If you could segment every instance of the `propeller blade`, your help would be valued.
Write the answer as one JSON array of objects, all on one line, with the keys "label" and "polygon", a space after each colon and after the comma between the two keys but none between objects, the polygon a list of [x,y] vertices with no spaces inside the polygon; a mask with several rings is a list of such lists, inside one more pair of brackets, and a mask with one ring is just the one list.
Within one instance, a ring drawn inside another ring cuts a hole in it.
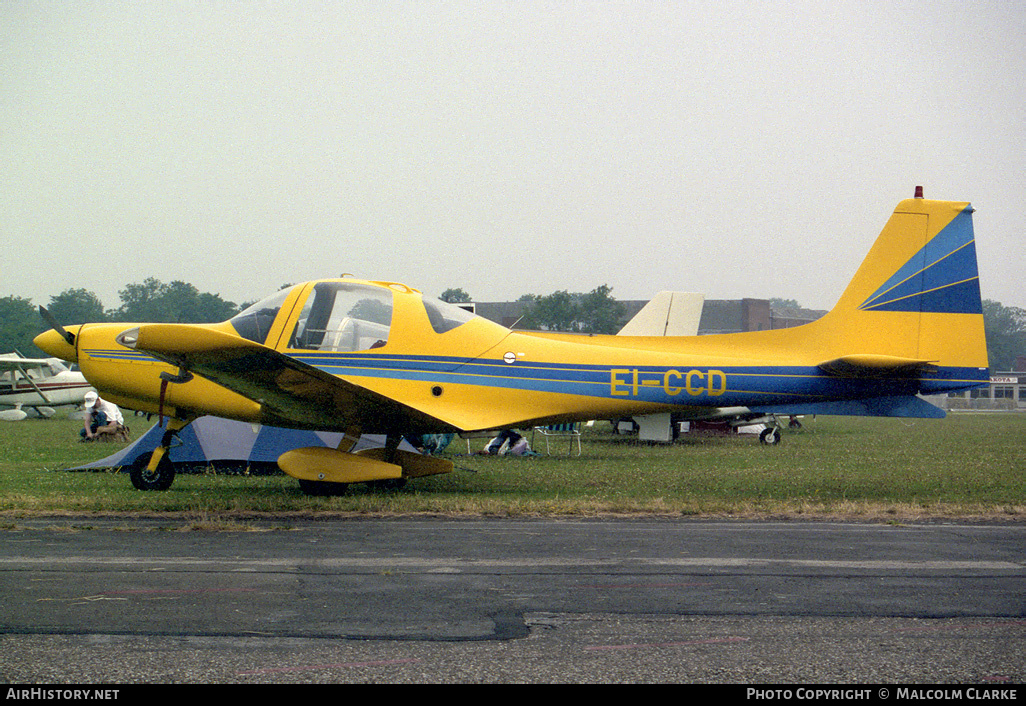
[{"label": "propeller blade", "polygon": [[61,335],[71,346],[75,346],[75,335],[63,328],[50,312],[41,305],[39,307],[39,312],[41,316],[47,324]]}]

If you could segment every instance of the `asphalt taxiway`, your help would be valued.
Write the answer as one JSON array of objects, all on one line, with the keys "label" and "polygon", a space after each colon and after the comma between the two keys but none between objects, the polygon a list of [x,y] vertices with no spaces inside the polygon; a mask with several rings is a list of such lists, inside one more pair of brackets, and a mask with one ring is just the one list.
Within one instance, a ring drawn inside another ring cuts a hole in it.
[{"label": "asphalt taxiway", "polygon": [[405,518],[387,519],[261,520],[223,529],[192,530],[186,520],[42,519],[15,522],[0,535],[0,679],[9,683],[516,682],[944,682],[1021,683],[1026,676],[1026,527],[1020,524],[901,524],[609,519],[594,520]]}]

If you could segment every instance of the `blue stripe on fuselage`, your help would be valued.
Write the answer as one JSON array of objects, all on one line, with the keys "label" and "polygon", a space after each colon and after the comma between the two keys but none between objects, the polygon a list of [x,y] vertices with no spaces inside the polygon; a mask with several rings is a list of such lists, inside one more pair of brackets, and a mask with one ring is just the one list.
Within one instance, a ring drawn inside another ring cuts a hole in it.
[{"label": "blue stripe on fuselage", "polygon": [[392,356],[380,354],[320,354],[299,354],[296,359],[334,375],[409,380],[571,394],[594,397],[672,404],[711,404],[727,406],[753,403],[753,397],[760,400],[840,398],[887,394],[914,394],[921,389],[936,393],[978,386],[987,382],[986,372],[975,369],[943,368],[920,379],[884,379],[840,378],[826,375],[816,366],[728,366],[693,368],[685,365],[624,367],[607,365],[576,365],[518,362],[510,364],[494,360],[425,356]]},{"label": "blue stripe on fuselage", "polygon": [[[304,352],[292,356],[298,361],[337,376],[407,380],[569,394],[615,400],[687,405],[748,406],[755,404],[917,393],[938,394],[986,385],[989,381],[988,373],[974,368],[942,368],[919,379],[896,380],[884,379],[840,378],[826,375],[816,366],[724,366],[714,367],[664,366],[571,365],[555,363],[531,363],[520,360],[510,365],[502,361],[449,356],[392,355],[377,353],[348,353]],[[159,361],[140,351],[108,349],[88,351],[90,356],[97,359],[155,363]]]}]

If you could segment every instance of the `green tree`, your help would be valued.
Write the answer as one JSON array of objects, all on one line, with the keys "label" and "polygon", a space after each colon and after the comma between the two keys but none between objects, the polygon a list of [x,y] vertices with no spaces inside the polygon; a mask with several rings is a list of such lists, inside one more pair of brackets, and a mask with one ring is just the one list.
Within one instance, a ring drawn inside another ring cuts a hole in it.
[{"label": "green tree", "polygon": [[579,305],[580,331],[585,333],[606,334],[614,334],[622,328],[626,308],[624,304],[615,300],[611,295],[612,288],[607,285],[603,284],[586,294],[581,295]]},{"label": "green tree", "polygon": [[224,321],[231,318],[243,309],[233,302],[221,298],[220,295],[205,292],[199,294],[199,305],[197,309],[198,315],[208,322],[217,322]]},{"label": "green tree", "polygon": [[529,294],[521,296],[517,301],[525,303],[525,312],[520,324],[519,328],[567,332],[614,334],[622,327],[626,309],[622,303],[615,300],[611,295],[612,288],[604,284],[587,293],[570,293],[566,290],[558,291],[546,296]]},{"label": "green tree", "polygon": [[450,303],[461,303],[472,302],[473,300],[467,292],[460,288],[449,288],[442,292],[439,298],[442,301]]},{"label": "green tree", "polygon": [[150,277],[140,283],[127,284],[119,293],[122,304],[118,309],[109,312],[110,319],[116,321],[155,322],[166,322],[160,309],[160,302],[163,285],[158,279]]},{"label": "green tree", "polygon": [[234,303],[222,299],[219,295],[199,292],[192,284],[176,280],[167,285],[154,278],[147,278],[143,283],[129,284],[119,292],[122,302],[121,306],[111,313],[110,319],[118,321],[192,323],[211,323],[223,321],[237,314],[240,308]]},{"label": "green tree", "polygon": [[81,288],[70,288],[57,295],[51,297],[47,309],[61,325],[70,325],[95,322],[105,322],[107,318],[103,305],[95,293]]},{"label": "green tree", "polygon": [[565,290],[561,290],[546,296],[521,297],[521,301],[529,302],[520,324],[521,328],[545,330],[561,332],[576,332],[579,309],[576,296]]},{"label": "green tree", "polygon": [[772,309],[793,309],[797,310],[802,308],[800,304],[794,299],[787,299],[776,297],[768,299]]},{"label": "green tree", "polygon": [[983,312],[990,370],[996,371],[1007,371],[1012,369],[1018,355],[1026,355],[1026,309],[1015,307],[1006,307],[995,301],[983,300]]},{"label": "green tree", "polygon": [[32,343],[33,338],[45,328],[37,309],[29,299],[14,296],[0,297],[0,353],[8,353],[16,350],[29,357],[40,357],[45,354]]}]

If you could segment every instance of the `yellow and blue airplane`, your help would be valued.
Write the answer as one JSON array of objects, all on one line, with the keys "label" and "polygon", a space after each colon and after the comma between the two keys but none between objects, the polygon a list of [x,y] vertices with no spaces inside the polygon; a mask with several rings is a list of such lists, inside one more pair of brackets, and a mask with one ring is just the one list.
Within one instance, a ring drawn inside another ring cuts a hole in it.
[{"label": "yellow and blue airplane", "polygon": [[[325,492],[356,482],[402,479],[451,471],[451,461],[399,450],[402,435],[522,428],[534,425],[670,413],[679,419],[703,419],[741,414],[827,414],[941,418],[945,412],[918,397],[986,385],[989,377],[971,207],[966,203],[923,199],[918,188],[916,198],[901,201],[835,307],[819,320],[795,328],[706,336],[589,336],[512,330],[426,296],[404,284],[347,278],[309,282],[284,289],[220,324],[87,324],[44,332],[34,342],[51,355],[75,362],[101,395],[123,406],[169,417],[162,444],[131,472],[134,485],[146,489],[167,489],[175,473],[166,453],[176,433],[198,416],[210,415],[282,427],[344,431],[339,449],[305,448],[283,453],[278,465],[310,492]],[[349,453],[362,432],[388,435],[384,449]]]}]

